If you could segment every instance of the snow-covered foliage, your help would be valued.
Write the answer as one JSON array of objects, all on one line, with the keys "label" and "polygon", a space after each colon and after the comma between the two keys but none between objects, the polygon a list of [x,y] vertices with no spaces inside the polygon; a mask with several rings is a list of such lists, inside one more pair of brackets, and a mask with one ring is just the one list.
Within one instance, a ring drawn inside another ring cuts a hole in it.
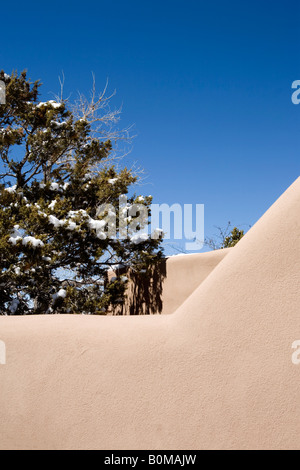
[{"label": "snow-covered foliage", "polygon": [[[120,215],[128,222],[135,219],[131,209],[135,203],[150,206],[152,198],[145,196],[128,196],[128,192],[137,179],[127,168],[118,170],[110,163],[95,172],[95,164],[108,160],[112,147],[110,140],[100,140],[91,135],[91,129],[86,119],[77,119],[68,108],[68,103],[64,101],[39,101],[39,83],[30,83],[25,74],[8,76],[0,71],[0,80],[4,80],[6,85],[6,105],[0,106],[0,314],[13,315],[23,314],[70,313],[104,314],[109,306],[124,299],[127,278],[123,271],[128,267],[142,273],[161,255],[160,247],[161,236],[156,240],[144,233],[142,225],[140,233],[130,232],[126,238],[118,237],[119,227],[112,222]],[[107,270],[116,265],[122,266],[123,273],[108,282]],[[108,204],[117,210],[108,209],[104,214],[97,211],[102,204]],[[127,194],[126,205],[119,210],[119,197]],[[115,236],[108,236],[107,220],[111,220]]]}]

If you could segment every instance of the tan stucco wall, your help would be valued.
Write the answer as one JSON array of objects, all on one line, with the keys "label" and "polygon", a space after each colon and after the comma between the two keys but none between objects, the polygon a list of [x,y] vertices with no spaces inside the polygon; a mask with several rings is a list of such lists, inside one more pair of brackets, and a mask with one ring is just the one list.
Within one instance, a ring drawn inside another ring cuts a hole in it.
[{"label": "tan stucco wall", "polygon": [[298,179],[211,273],[173,315],[109,317],[69,316],[0,317],[0,339],[6,342],[7,364],[0,366],[0,448],[45,449],[224,449],[300,449],[300,367],[292,363],[292,343],[300,337],[300,223],[300,179]]},{"label": "tan stucco wall", "polygon": [[216,251],[204,253],[184,255],[180,255],[168,258],[166,264],[166,277],[163,283],[162,300],[162,314],[169,314],[174,313],[176,309],[180,307],[183,303],[206,278],[226,255],[232,250],[230,249],[222,249]]},{"label": "tan stucco wall", "polygon": [[[187,254],[172,256],[157,263],[156,268],[152,269],[149,275],[136,275],[130,272],[122,271],[129,279],[126,292],[126,299],[122,307],[117,306],[110,309],[109,313],[113,315],[166,314],[174,313],[182,304],[204,280],[230,251],[230,249],[220,249],[220,250],[204,253]],[[118,274],[111,270],[108,274],[109,280]]]}]

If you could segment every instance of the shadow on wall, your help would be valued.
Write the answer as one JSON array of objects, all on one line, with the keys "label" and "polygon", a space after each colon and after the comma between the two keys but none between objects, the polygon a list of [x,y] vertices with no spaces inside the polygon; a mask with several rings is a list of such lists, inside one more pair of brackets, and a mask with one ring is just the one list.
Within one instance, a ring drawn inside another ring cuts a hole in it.
[{"label": "shadow on wall", "polygon": [[[158,314],[162,313],[163,307],[163,284],[166,277],[167,269],[166,265],[167,261],[166,259],[162,259],[153,266],[149,267],[146,272],[138,273],[132,272],[132,271],[125,273],[128,278],[128,283],[126,293],[126,298],[124,304],[112,307],[109,314],[114,315],[145,315]],[[123,273],[117,272],[118,276]]]}]

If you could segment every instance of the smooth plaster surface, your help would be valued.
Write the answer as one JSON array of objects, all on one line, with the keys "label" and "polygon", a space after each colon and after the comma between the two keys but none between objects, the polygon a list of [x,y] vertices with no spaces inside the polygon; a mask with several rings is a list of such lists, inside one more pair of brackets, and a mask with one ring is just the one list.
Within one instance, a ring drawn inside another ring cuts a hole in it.
[{"label": "smooth plaster surface", "polygon": [[[157,268],[153,270],[153,273],[149,280],[143,276],[136,276],[132,273],[128,273],[124,272],[129,279],[126,291],[126,299],[123,306],[112,307],[109,313],[113,315],[148,314],[173,314],[215,268],[230,251],[232,249],[228,248],[204,253],[199,253],[178,255],[170,257],[157,263]],[[113,278],[117,273],[113,271],[109,271],[109,279]]]},{"label": "smooth plaster surface", "polygon": [[300,223],[300,179],[298,179],[215,268],[173,315],[129,316],[41,316],[0,318],[0,339],[6,343],[6,365],[0,365],[0,449],[6,449],[214,449],[300,449],[300,367],[292,363],[292,343],[300,338]]}]

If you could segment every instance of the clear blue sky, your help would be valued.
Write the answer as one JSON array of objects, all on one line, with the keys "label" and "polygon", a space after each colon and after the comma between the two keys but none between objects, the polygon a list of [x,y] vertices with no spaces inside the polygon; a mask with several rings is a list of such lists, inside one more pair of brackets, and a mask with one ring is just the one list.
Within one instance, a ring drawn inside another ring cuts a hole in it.
[{"label": "clear blue sky", "polygon": [[1,36],[0,67],[9,73],[14,69],[28,69],[30,78],[43,80],[43,92],[58,91],[58,77],[63,69],[66,80],[66,93],[79,90],[87,93],[91,84],[91,71],[95,74],[100,89],[109,77],[110,90],[117,89],[114,105],[123,104],[122,125],[135,124],[136,138],[130,159],[145,167],[149,184],[140,191],[153,195],[155,203],[205,203],[205,232],[208,237],[215,232],[214,225],[224,226],[228,220],[237,225],[254,223],[284,190],[299,176],[300,142],[300,107],[291,103],[291,83],[300,78],[299,37],[299,1],[293,0],[271,2],[267,0],[225,1],[182,0],[124,1],[49,1],[17,1],[1,3]]}]

